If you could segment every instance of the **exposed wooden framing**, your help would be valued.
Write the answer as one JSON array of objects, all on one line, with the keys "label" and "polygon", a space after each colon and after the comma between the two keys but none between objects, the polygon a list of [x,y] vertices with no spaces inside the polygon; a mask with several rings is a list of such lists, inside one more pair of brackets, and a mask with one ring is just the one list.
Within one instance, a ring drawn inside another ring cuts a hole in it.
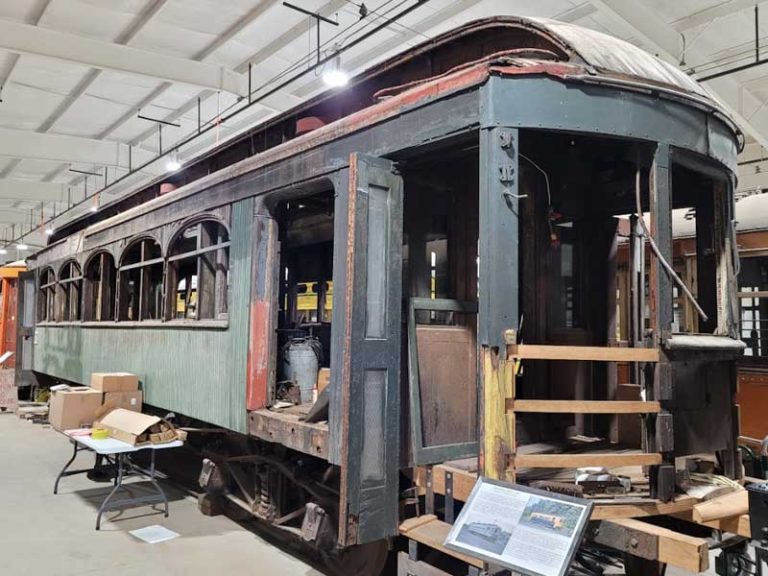
[{"label": "exposed wooden framing", "polygon": [[425,515],[407,520],[401,524],[399,528],[400,534],[410,539],[430,547],[442,553],[458,559],[472,566],[483,569],[483,562],[476,558],[471,557],[449,549],[444,546],[445,541],[451,528],[450,524],[438,520],[436,516],[430,515]]},{"label": "exposed wooden framing", "polygon": [[505,333],[506,343],[506,358],[500,356],[495,349],[485,346],[481,347],[481,355],[483,383],[481,399],[483,408],[482,440],[480,450],[480,468],[487,478],[515,481],[514,469],[507,471],[507,455],[515,451],[515,422],[514,413],[506,413],[505,407],[507,399],[515,397],[514,361],[510,357],[514,350],[516,339],[515,332],[510,330]]},{"label": "exposed wooden framing", "polygon": [[632,414],[655,413],[660,411],[660,403],[653,401],[599,401],[577,400],[511,400],[507,399],[507,409],[519,413],[572,413],[595,414]]},{"label": "exposed wooden framing", "polygon": [[[590,532],[594,541],[614,548],[623,549],[631,554],[681,568],[696,573],[706,571],[709,567],[709,547],[706,539],[693,537],[635,519],[625,518],[626,519],[605,520],[601,522],[597,529]],[[639,545],[645,543],[644,547]]]},{"label": "exposed wooden framing", "polygon": [[696,521],[694,518],[693,508],[679,512],[672,513],[671,515],[677,518],[725,532],[735,534],[747,538],[751,538],[751,528],[749,515],[745,514],[706,521]]},{"label": "exposed wooden framing", "polygon": [[326,459],[328,451],[328,426],[324,423],[307,423],[301,420],[299,414],[288,414],[262,409],[249,412],[249,430],[251,434],[269,442],[278,443],[300,452],[321,458]]},{"label": "exposed wooden framing", "polygon": [[658,348],[630,348],[608,347],[578,346],[534,345],[521,344],[516,348],[515,357],[524,360],[560,360],[612,362],[658,362],[660,357]]},{"label": "exposed wooden framing", "polygon": [[[596,502],[591,516],[591,520],[599,520],[621,518],[633,518],[666,515],[678,515],[682,518],[692,520],[692,507],[700,501],[693,497],[681,495],[668,502],[645,498],[634,499],[630,501],[624,502],[617,500],[610,502]],[[447,465],[437,465],[432,467],[432,489],[435,494],[445,495],[446,491],[445,474],[449,471],[453,476],[453,493],[454,499],[463,502],[467,500],[477,480],[477,474]],[[416,467],[414,480],[416,485],[422,488],[426,488],[427,480],[426,467]],[[745,522],[748,529],[748,520],[741,520],[740,529],[743,533]],[[723,525],[729,525],[728,521],[724,521]],[[737,523],[731,522],[735,526]]]},{"label": "exposed wooden framing", "polygon": [[749,509],[748,491],[744,490],[738,491],[721,496],[696,504],[693,509],[693,520],[698,523],[720,520],[724,518],[738,517],[748,513]]},{"label": "exposed wooden framing", "polygon": [[574,468],[590,466],[601,466],[609,468],[624,466],[639,466],[656,465],[662,463],[662,456],[657,453],[637,453],[633,454],[613,453],[586,453],[582,454],[521,454],[514,456],[514,464],[516,468],[530,467],[535,468]]}]

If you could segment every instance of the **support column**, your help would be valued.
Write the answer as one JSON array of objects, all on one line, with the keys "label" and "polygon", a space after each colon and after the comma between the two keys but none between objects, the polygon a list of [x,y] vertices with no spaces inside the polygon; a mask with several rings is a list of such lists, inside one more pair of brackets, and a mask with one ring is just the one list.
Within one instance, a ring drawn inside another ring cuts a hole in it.
[{"label": "support column", "polygon": [[512,366],[507,366],[507,340],[511,337],[514,346],[514,335],[519,319],[519,255],[518,130],[508,127],[494,126],[481,129],[480,136],[479,231],[479,313],[478,317],[480,430],[479,471],[485,476],[497,479],[506,479],[507,456],[514,453],[514,419],[506,417],[505,398],[511,391]]},{"label": "support column", "polygon": [[[653,377],[653,387],[647,386],[646,394],[652,391],[652,399],[660,401],[662,410],[656,416],[646,416],[650,439],[654,442],[648,449],[661,452],[665,463],[651,469],[651,495],[665,501],[673,498],[675,487],[674,438],[673,416],[669,409],[672,399],[672,366],[662,348],[660,352],[660,362],[653,368],[648,369],[647,374]],[[650,232],[661,254],[671,266],[673,260],[671,217],[672,198],[670,160],[670,152],[668,144],[659,144],[655,153],[650,175],[649,198],[651,217]],[[661,348],[662,343],[671,336],[673,316],[673,302],[672,279],[664,269],[656,256],[652,254],[650,272],[650,303],[652,336],[647,344]]]}]

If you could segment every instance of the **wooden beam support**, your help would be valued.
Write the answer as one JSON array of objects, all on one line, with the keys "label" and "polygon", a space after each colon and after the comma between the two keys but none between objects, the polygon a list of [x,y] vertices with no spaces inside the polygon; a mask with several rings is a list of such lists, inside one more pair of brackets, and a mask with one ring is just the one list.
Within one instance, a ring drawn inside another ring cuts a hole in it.
[{"label": "wooden beam support", "polygon": [[693,511],[693,518],[695,522],[700,523],[720,520],[726,518],[736,517],[749,513],[748,491],[744,490],[739,490],[734,492],[702,502],[694,506]]},{"label": "wooden beam support", "polygon": [[614,453],[585,453],[583,454],[521,454],[514,456],[514,464],[516,468],[565,468],[594,467],[600,466],[610,468],[624,466],[637,466],[658,465],[663,461],[659,453],[636,453],[632,454]]},{"label": "wooden beam support", "polygon": [[599,401],[577,400],[507,400],[507,410],[519,413],[559,413],[582,414],[633,414],[656,413],[660,412],[660,403],[653,401]]},{"label": "wooden beam support", "polygon": [[403,522],[400,526],[400,534],[410,539],[425,545],[438,551],[458,559],[472,566],[483,569],[483,563],[480,559],[473,558],[446,548],[443,543],[444,543],[452,526],[439,520],[434,515],[426,515],[418,517],[412,518]]},{"label": "wooden beam support", "polygon": [[524,360],[543,360],[586,361],[615,362],[658,362],[660,357],[658,348],[631,348],[609,347],[574,346],[534,345],[522,344],[516,348],[515,357]]},{"label": "wooden beam support", "polygon": [[672,514],[674,517],[697,524],[715,529],[720,531],[738,535],[751,539],[751,528],[749,515],[745,514],[738,516],[733,516],[710,521],[696,522],[693,517],[693,509]]},{"label": "wooden beam support", "polygon": [[709,567],[708,544],[706,539],[693,537],[634,519],[603,520],[592,532],[592,539],[597,542],[650,560],[654,560],[696,573],[706,571]]},{"label": "wooden beam support", "polygon": [[709,569],[709,547],[705,538],[697,538],[658,526],[630,518],[604,521],[611,525],[625,530],[631,542],[632,534],[643,534],[655,538],[658,544],[657,557],[651,559],[696,573],[703,572]]}]

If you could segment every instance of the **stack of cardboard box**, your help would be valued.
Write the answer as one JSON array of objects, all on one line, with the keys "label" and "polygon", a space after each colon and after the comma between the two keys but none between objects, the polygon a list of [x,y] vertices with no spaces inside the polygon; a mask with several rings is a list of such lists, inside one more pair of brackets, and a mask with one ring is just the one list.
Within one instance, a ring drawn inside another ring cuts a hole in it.
[{"label": "stack of cardboard box", "polygon": [[49,420],[53,427],[60,430],[68,430],[92,425],[98,414],[104,414],[106,408],[122,408],[141,413],[143,396],[142,391],[138,389],[138,376],[128,373],[92,373],[90,387],[65,387],[64,389],[52,390],[49,412]]}]

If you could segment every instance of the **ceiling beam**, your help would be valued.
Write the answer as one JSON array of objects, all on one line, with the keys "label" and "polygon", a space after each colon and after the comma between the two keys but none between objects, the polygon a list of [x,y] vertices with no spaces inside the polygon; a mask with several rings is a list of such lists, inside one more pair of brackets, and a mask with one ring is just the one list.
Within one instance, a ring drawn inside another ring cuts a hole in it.
[{"label": "ceiling beam", "polygon": [[[680,33],[662,19],[652,10],[633,0],[590,0],[605,15],[618,21],[631,29],[647,45],[653,47],[661,58],[677,65],[681,48]],[[706,84],[707,88],[717,95],[719,101],[744,131],[751,136],[768,150],[768,118],[764,110],[760,110],[761,101],[748,90],[743,88],[733,76],[719,78]],[[707,56],[694,46],[686,51],[686,58],[695,63],[707,61]],[[758,111],[748,119],[744,115],[746,107],[740,104],[739,97],[741,91],[742,102]]]},{"label": "ceiling beam", "polygon": [[44,201],[54,201],[61,200],[64,188],[61,184],[26,180],[8,179],[0,179],[0,199],[5,200]]},{"label": "ceiling beam", "polygon": [[680,32],[684,32],[702,25],[707,24],[717,19],[728,16],[747,9],[753,9],[755,5],[760,3],[753,0],[726,0],[719,4],[695,12],[687,16],[674,21],[670,24],[674,29]]},{"label": "ceiling beam", "polygon": [[242,96],[247,94],[247,78],[243,75],[223,67],[160,53],[92,39],[72,34],[4,20],[0,20],[0,47],[17,54],[28,54],[64,60],[94,68],[114,70],[155,78],[166,81],[181,83],[230,92]]},{"label": "ceiling beam", "polygon": [[[0,128],[0,157],[32,159],[56,162],[79,163],[91,165],[112,166],[127,166],[128,146],[114,141],[103,141],[75,136],[51,134],[45,134],[5,128]],[[147,151],[136,148],[133,151],[133,160],[136,165],[148,159],[150,155]]]}]

